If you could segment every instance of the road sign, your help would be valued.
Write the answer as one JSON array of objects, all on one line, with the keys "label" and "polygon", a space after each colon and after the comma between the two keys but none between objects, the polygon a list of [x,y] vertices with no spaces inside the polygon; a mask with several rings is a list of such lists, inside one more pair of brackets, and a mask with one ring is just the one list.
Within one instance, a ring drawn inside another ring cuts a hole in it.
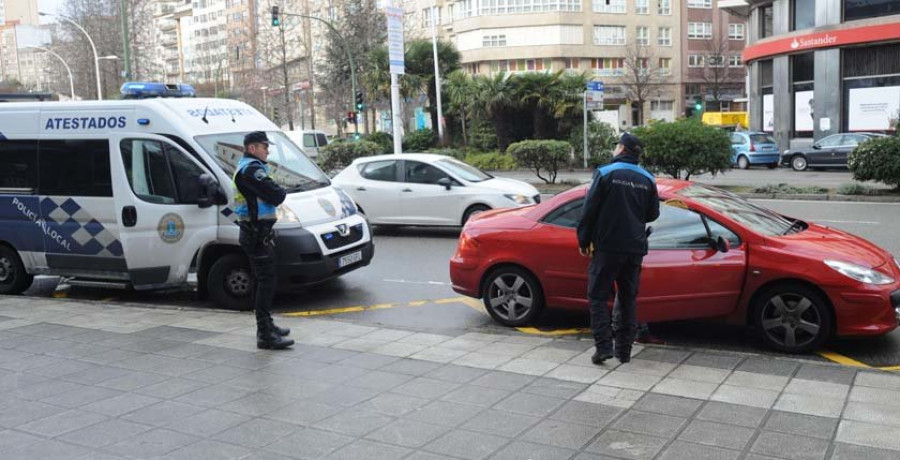
[{"label": "road sign", "polygon": [[585,104],[587,109],[599,110],[603,110],[604,85],[602,81],[592,81],[587,81],[586,89]]},{"label": "road sign", "polygon": [[587,82],[587,90],[590,91],[600,92],[604,92],[604,83],[601,81],[596,81],[592,80]]},{"label": "road sign", "polygon": [[403,20],[405,14],[402,7],[389,7],[384,8],[387,20],[389,48],[389,52],[390,74],[405,74],[404,47]]}]

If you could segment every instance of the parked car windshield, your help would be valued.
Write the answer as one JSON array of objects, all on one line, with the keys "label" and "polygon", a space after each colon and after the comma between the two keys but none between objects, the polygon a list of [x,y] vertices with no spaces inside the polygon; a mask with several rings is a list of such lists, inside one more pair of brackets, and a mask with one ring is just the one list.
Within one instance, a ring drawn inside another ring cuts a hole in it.
[{"label": "parked car windshield", "polygon": [[[269,154],[267,161],[271,177],[289,192],[307,191],[328,186],[330,182],[327,176],[292,142],[280,131],[271,131],[266,133],[270,141]],[[229,176],[233,176],[238,162],[243,155],[243,139],[247,132],[239,132],[198,136],[194,139],[212,156]]]},{"label": "parked car windshield", "polygon": [[444,169],[469,182],[479,182],[493,178],[494,177],[477,168],[454,159],[447,158],[436,161],[436,163]]},{"label": "parked car windshield", "polygon": [[776,144],[775,140],[769,135],[765,134],[753,134],[749,136],[753,143],[763,143]]},{"label": "parked car windshield", "polygon": [[678,194],[687,197],[704,206],[712,209],[734,221],[758,233],[771,236],[778,236],[783,235],[794,227],[794,222],[768,209],[756,205],[732,193],[722,190],[696,184],[688,187],[678,192]]}]

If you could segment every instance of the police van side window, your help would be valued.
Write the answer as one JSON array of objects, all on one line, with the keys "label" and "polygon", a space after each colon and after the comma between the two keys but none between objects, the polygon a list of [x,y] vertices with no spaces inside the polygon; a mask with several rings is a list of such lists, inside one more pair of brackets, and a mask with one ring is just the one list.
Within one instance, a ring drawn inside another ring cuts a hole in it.
[{"label": "police van side window", "polygon": [[196,204],[200,189],[198,177],[204,172],[175,148],[157,141],[136,139],[125,139],[120,146],[127,177],[136,196],[145,201],[161,204]]},{"label": "police van side window", "polygon": [[44,195],[91,197],[113,197],[112,189],[108,140],[41,140],[39,144],[39,169],[40,175],[39,194]]},{"label": "police van side window", "polygon": [[32,194],[37,190],[38,181],[37,140],[0,140],[0,193],[9,193]]}]

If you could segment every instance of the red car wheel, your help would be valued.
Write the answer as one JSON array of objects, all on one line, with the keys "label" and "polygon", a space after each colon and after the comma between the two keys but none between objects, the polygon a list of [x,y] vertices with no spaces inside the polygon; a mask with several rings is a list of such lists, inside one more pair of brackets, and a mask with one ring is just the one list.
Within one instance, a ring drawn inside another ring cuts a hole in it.
[{"label": "red car wheel", "polygon": [[519,267],[513,266],[505,266],[493,270],[485,279],[482,291],[484,305],[489,314],[499,323],[511,327],[518,327],[527,325],[538,315],[543,306],[543,291],[537,279],[527,271]]},{"label": "red car wheel", "polygon": [[832,328],[833,316],[824,298],[816,291],[800,284],[783,284],[770,287],[758,295],[754,311],[754,321],[761,338],[769,347],[788,353],[804,353],[817,349],[829,338]]}]

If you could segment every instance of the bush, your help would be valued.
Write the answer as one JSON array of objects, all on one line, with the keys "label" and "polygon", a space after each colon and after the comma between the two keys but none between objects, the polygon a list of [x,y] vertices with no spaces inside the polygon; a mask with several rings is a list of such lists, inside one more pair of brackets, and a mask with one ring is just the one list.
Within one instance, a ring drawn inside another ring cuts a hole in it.
[{"label": "bush", "polygon": [[383,154],[389,154],[393,153],[393,137],[391,133],[383,132],[376,132],[367,136],[365,140],[376,143],[380,148],[379,152]]},{"label": "bush", "polygon": [[[609,163],[612,159],[612,152],[615,148],[618,140],[615,130],[611,125],[603,122],[594,122],[588,124],[588,150],[589,154],[588,165],[589,168],[594,168],[600,165]],[[572,130],[569,141],[574,151],[573,166],[578,167],[583,166],[583,150],[584,146],[583,139],[583,126],[579,126]]]},{"label": "bush", "polygon": [[823,194],[828,193],[828,189],[814,186],[808,187],[797,187],[789,185],[785,183],[781,183],[779,184],[770,184],[752,189],[752,193],[775,194],[775,193],[782,194]]},{"label": "bush", "polygon": [[430,129],[422,129],[410,133],[402,139],[403,152],[418,153],[424,152],[434,145],[434,132]]},{"label": "bush", "polygon": [[900,190],[900,137],[887,137],[869,140],[858,145],[850,154],[848,160],[848,166],[853,175],[854,180],[863,181],[879,181],[892,186]]},{"label": "bush", "polygon": [[641,163],[654,173],[663,173],[675,178],[689,180],[692,175],[707,173],[715,175],[731,168],[732,153],[729,133],[716,127],[705,125],[695,119],[686,119],[673,122],[654,122],[647,126],[637,128],[634,133],[644,145],[644,152]]},{"label": "bush", "polygon": [[[527,140],[511,144],[506,151],[521,165],[533,170],[539,178],[548,184],[555,183],[559,168],[569,163],[571,147],[568,142],[552,140]],[[547,172],[547,178],[543,177],[541,173],[542,170]]]},{"label": "bush", "polygon": [[515,158],[508,154],[502,154],[498,152],[491,152],[489,153],[471,153],[465,156],[464,162],[482,170],[499,171],[515,170],[518,166]]},{"label": "bush", "polygon": [[452,148],[433,148],[426,151],[429,153],[449,156],[459,160],[464,160],[466,154],[462,151],[458,149]]},{"label": "bush", "polygon": [[373,142],[365,140],[356,142],[337,142],[326,145],[317,159],[319,166],[326,172],[338,171],[344,168],[357,158],[375,155],[382,153],[379,145]]},{"label": "bush", "polygon": [[843,184],[837,189],[836,193],[843,195],[879,195],[879,190],[862,184],[856,183],[851,183],[849,184]]},{"label": "bush", "polygon": [[473,149],[479,151],[490,151],[498,149],[498,140],[496,134],[489,125],[483,125],[472,129],[468,136],[468,146]]}]

